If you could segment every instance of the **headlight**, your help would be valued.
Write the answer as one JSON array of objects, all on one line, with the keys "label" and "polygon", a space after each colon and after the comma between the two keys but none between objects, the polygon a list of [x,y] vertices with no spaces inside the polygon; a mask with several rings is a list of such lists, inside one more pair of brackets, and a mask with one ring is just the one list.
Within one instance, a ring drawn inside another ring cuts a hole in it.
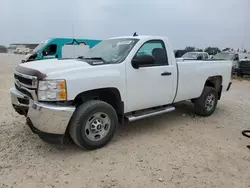
[{"label": "headlight", "polygon": [[38,100],[43,101],[64,101],[67,99],[66,82],[65,80],[46,80],[44,81],[39,81],[38,92]]}]

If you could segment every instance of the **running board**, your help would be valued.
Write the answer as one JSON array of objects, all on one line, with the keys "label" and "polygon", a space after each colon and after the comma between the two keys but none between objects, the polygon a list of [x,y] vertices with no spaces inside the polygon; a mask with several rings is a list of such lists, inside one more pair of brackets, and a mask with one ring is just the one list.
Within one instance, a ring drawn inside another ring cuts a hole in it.
[{"label": "running board", "polygon": [[175,107],[171,106],[167,106],[169,107],[160,108],[162,109],[152,110],[148,111],[148,112],[136,114],[126,116],[126,117],[129,121],[130,122],[142,119],[144,118],[153,116],[162,114],[174,111],[175,109]]}]

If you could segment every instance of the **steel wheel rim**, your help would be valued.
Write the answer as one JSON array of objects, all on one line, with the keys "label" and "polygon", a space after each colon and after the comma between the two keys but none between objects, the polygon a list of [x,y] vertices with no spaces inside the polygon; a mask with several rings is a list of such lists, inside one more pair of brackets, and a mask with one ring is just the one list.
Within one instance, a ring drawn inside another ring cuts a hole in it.
[{"label": "steel wheel rim", "polygon": [[86,123],[85,128],[85,134],[89,140],[94,141],[99,141],[105,137],[108,133],[110,129],[111,121],[109,117],[106,113],[101,112],[97,112],[90,116],[89,117]]},{"label": "steel wheel rim", "polygon": [[215,95],[212,93],[210,93],[207,97],[205,101],[205,107],[207,111],[211,111],[214,107],[215,103]]}]

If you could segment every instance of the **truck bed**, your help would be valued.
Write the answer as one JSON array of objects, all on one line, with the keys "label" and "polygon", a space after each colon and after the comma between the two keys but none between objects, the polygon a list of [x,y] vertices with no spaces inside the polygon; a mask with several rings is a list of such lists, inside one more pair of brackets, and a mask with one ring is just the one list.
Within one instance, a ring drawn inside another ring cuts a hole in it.
[{"label": "truck bed", "polygon": [[182,61],[177,63],[178,79],[177,77],[178,82],[177,87],[177,94],[174,100],[174,102],[182,101],[184,99],[189,99],[196,98],[200,96],[203,89],[205,83],[208,78],[212,76],[219,76],[223,75],[222,85],[223,87],[222,89],[225,91],[230,81],[231,77],[232,62],[230,61],[217,61],[213,60],[207,61],[209,60],[201,61],[195,60],[191,60],[188,62]]}]

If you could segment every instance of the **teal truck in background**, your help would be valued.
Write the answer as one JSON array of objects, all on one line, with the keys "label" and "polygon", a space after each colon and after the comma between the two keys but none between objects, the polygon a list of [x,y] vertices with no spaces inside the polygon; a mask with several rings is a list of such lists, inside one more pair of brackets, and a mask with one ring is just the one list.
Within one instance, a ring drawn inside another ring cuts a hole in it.
[{"label": "teal truck in background", "polygon": [[63,58],[63,47],[67,45],[67,46],[71,45],[72,46],[78,45],[83,46],[88,46],[86,47],[91,48],[93,47],[100,42],[102,41],[100,40],[88,39],[84,39],[64,38],[53,38],[42,42],[32,51],[32,53],[26,55],[22,62],[23,63],[31,61],[48,59],[59,58]]}]

